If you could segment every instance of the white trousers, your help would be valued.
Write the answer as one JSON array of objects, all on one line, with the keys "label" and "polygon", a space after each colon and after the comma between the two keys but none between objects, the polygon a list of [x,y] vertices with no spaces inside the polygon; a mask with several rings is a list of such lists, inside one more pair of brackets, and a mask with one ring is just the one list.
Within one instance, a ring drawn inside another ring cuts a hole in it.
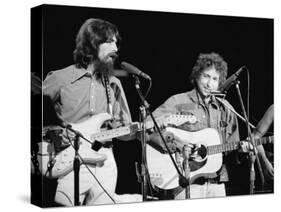
[{"label": "white trousers", "polygon": [[[141,195],[132,195],[128,194],[120,195],[115,194],[116,183],[117,179],[117,169],[115,161],[112,150],[112,148],[101,148],[98,153],[104,154],[108,157],[101,167],[95,166],[88,166],[100,183],[111,197],[111,198],[106,194],[97,181],[91,174],[85,165],[81,165],[80,169],[79,182],[79,196],[81,204],[89,205],[110,204],[126,202],[141,202]],[[72,172],[63,177],[58,179],[58,183],[55,197],[55,201],[60,204],[66,206],[74,206],[74,172]]]},{"label": "white trousers", "polygon": [[[225,197],[226,195],[225,188],[225,184],[223,183],[218,184],[216,183],[212,183],[208,181],[203,184],[204,185],[192,184],[190,187],[190,197],[191,199],[202,198],[221,197]],[[186,199],[185,196],[185,190],[181,192],[181,193],[177,195],[175,199]]]}]

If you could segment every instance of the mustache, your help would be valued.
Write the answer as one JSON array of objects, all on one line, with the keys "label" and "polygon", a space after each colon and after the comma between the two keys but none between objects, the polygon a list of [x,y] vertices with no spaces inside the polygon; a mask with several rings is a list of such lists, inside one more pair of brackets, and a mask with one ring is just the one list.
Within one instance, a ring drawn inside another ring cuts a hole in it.
[{"label": "mustache", "polygon": [[107,56],[113,58],[113,59],[117,59],[119,55],[115,52],[112,52],[107,55]]}]

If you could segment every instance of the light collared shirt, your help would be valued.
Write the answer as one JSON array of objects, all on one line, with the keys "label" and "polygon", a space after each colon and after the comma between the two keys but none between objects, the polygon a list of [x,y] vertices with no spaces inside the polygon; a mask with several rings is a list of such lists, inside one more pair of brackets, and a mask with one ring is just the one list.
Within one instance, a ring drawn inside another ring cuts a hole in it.
[{"label": "light collared shirt", "polygon": [[[49,96],[53,103],[56,111],[59,117],[68,122],[77,123],[85,120],[94,115],[105,112],[110,113],[106,93],[106,87],[102,79],[98,77],[96,73],[92,74],[92,71],[81,68],[77,68],[74,64],[63,69],[49,72],[43,83],[43,95]],[[120,81],[114,76],[109,76],[110,91],[110,95],[113,111],[113,118],[120,121],[123,124],[127,124],[131,122],[131,117],[125,94]]]}]

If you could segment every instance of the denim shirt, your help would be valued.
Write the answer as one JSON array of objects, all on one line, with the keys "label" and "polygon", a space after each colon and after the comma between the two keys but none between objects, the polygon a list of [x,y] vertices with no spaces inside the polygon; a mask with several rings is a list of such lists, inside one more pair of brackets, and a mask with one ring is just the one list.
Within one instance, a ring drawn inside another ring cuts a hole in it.
[{"label": "denim shirt", "polygon": [[[201,130],[207,128],[213,128],[217,130],[220,136],[221,143],[226,143],[230,142],[239,141],[239,133],[237,117],[230,110],[224,106],[213,97],[212,96],[208,103],[204,103],[200,97],[196,89],[192,89],[194,90],[188,92],[177,94],[172,96],[168,99],[152,113],[156,117],[166,114],[171,114],[194,115],[197,120],[195,123],[188,123],[179,127],[182,129],[188,131],[196,131]],[[228,177],[227,172],[224,165],[219,173],[220,177],[220,181],[228,181]],[[232,108],[232,106],[225,100],[223,100],[225,104]]]}]

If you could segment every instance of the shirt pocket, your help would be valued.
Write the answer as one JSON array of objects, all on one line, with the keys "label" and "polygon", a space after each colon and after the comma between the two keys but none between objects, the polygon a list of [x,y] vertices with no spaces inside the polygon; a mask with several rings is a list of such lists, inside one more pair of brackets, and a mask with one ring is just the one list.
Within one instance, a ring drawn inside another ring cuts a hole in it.
[{"label": "shirt pocket", "polygon": [[187,122],[179,126],[178,128],[188,131],[197,131],[203,128],[202,125],[202,114],[194,107],[196,106],[190,105],[180,105],[178,108],[178,113],[182,115],[186,115],[193,116],[193,118],[191,118],[195,120],[196,121],[188,122]]},{"label": "shirt pocket", "polygon": [[78,105],[82,97],[82,93],[75,87],[77,86],[71,86],[67,87],[63,87],[61,90],[60,94],[62,107],[65,113],[66,112],[71,111],[75,109]]}]

